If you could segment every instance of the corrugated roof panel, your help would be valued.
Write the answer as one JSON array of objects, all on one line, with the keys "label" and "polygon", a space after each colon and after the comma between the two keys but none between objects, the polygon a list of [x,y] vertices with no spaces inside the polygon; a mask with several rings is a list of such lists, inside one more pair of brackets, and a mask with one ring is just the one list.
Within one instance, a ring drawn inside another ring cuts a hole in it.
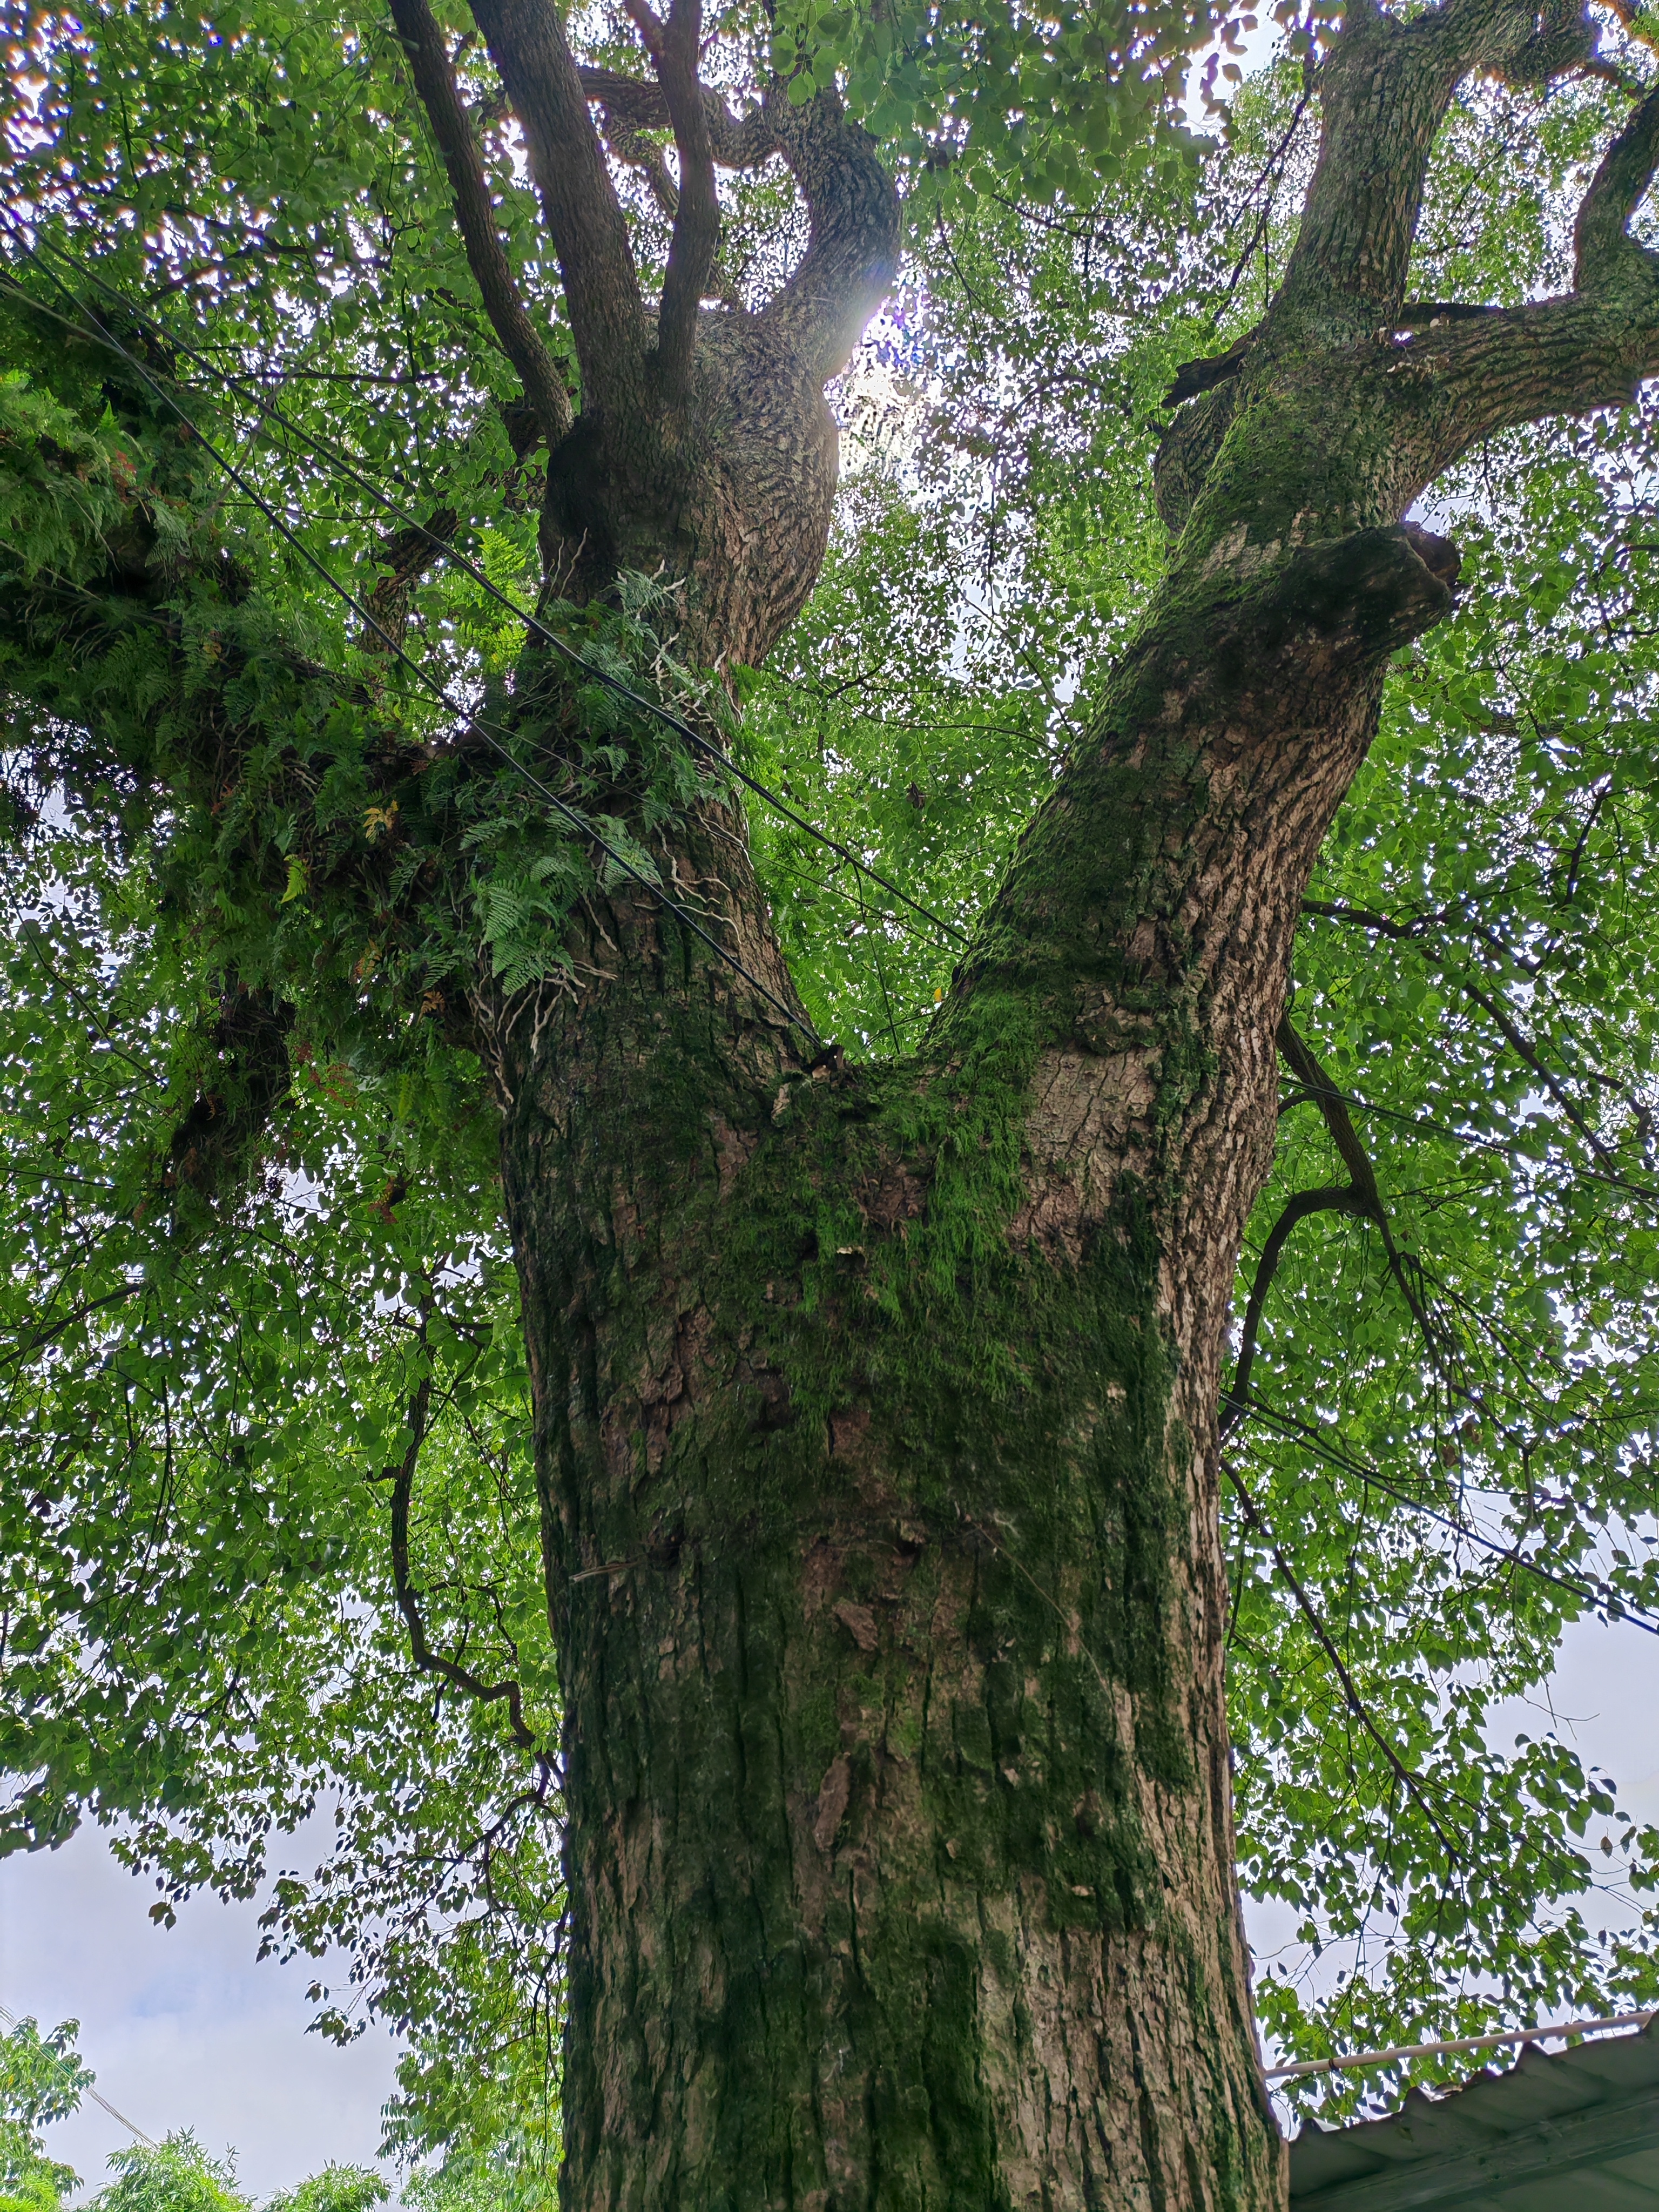
[{"label": "corrugated roof panel", "polygon": [[[1572,2212],[1652,2212],[1659,2198],[1653,2191],[1619,2178],[1606,2167],[1577,2171],[1569,2178]],[[1505,2192],[1500,2199],[1504,2212],[1563,2212],[1565,2188],[1560,2179],[1543,2179]]]},{"label": "corrugated roof panel", "polygon": [[1291,2145],[1291,2201],[1297,2212],[1562,2212],[1570,2190],[1572,2212],[1659,2212],[1659,2021],[1638,2035],[1596,2039],[1551,2056],[1529,2047],[1505,2073],[1482,2072],[1457,2091],[1433,2098],[1413,2089],[1394,2115],[1334,2130],[1305,2128]]}]

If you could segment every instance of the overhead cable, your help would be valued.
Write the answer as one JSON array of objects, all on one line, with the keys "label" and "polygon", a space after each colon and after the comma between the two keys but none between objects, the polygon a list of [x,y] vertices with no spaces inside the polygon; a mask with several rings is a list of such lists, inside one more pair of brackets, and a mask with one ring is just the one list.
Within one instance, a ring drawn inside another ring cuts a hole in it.
[{"label": "overhead cable", "polygon": [[[92,266],[61,246],[42,240],[45,250],[92,283],[170,346],[224,382],[248,392],[257,410],[299,438],[401,523],[420,535],[520,621],[591,679],[670,726],[688,743],[714,760],[781,816],[938,929],[963,945],[969,941],[967,933],[900,888],[841,842],[822,830],[678,714],[592,662],[532,611],[522,607],[465,555],[434,532],[363,473],[337,445],[296,422],[261,392],[258,379],[227,369],[173,333],[164,323],[130,301]],[[66,289],[41,260],[39,248],[25,241],[22,247],[63,290]]]},{"label": "overhead cable", "polygon": [[[84,2094],[146,2147],[153,2150],[160,2148],[145,2132],[121,2113],[94,2087],[88,2084],[76,2082],[76,2094]],[[40,2048],[67,2075],[70,2070],[65,2062],[42,2037]],[[17,2017],[3,2006],[0,2006],[0,2020],[15,2030],[20,2024]]]},{"label": "overhead cable", "polygon": [[1340,2071],[1365,2070],[1412,2058],[1460,2054],[1519,2045],[1528,2045],[1540,2040],[1645,2028],[1659,2014],[1645,2011],[1591,2020],[1560,2021],[1518,2031],[1511,2031],[1336,2057],[1265,2069],[1264,2080],[1271,2083]]},{"label": "overhead cable", "polygon": [[[533,789],[754,989],[817,1047],[820,1041],[806,1020],[751,971],[683,906],[606,840],[592,823],[527,769],[484,721],[453,700],[444,684],[411,658],[368,608],[305,544],[274,507],[198,426],[185,408],[127,348],[106,329],[93,334],[125,362],[155,396],[185,425],[216,464],[333,592],[381,639],[388,653],[413,675],[452,714],[477,729],[489,747]],[[22,248],[66,298],[75,303],[73,293],[26,240]],[[5,216],[15,233],[15,218]]]}]

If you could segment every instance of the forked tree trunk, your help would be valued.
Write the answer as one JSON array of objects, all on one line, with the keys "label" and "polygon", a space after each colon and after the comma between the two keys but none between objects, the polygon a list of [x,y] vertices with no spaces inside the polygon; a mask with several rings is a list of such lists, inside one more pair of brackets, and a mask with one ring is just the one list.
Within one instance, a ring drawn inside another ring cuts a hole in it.
[{"label": "forked tree trunk", "polygon": [[[1187,371],[1158,494],[1177,538],[1170,579],[1017,858],[915,1060],[853,1068],[805,1045],[736,820],[702,819],[671,861],[759,991],[646,898],[581,907],[572,991],[480,1012],[481,1047],[504,1106],[504,1178],[525,1301],[552,1623],[562,1668],[572,1927],[563,2100],[567,2212],[900,2212],[1144,2206],[1151,2212],[1264,2212],[1284,2198],[1283,2152],[1261,2082],[1232,1859],[1216,1426],[1235,1261],[1272,1150],[1277,1033],[1298,903],[1320,842],[1373,732],[1386,659],[1449,605],[1449,548],[1400,525],[1412,499],[1474,438],[1549,407],[1617,395],[1655,348],[1651,273],[1626,230],[1659,147],[1659,101],[1641,108],[1586,197],[1579,258],[1603,290],[1471,324],[1406,307],[1411,245],[1430,148],[1455,86],[1472,68],[1560,70],[1589,49],[1529,0],[1446,0],[1402,26],[1357,0],[1320,71],[1322,153],[1284,287],[1249,342]],[[732,117],[697,84],[698,0],[629,1],[656,66],[656,88],[577,66],[544,0],[471,0],[520,122],[562,275],[584,389],[574,429],[550,396],[549,561],[584,594],[630,565],[685,578],[688,648],[701,661],[758,660],[810,587],[830,519],[834,433],[819,396],[890,282],[898,233],[891,185],[830,92]],[[811,216],[804,259],[759,316],[700,313],[715,266],[715,162],[739,167],[784,158]],[[585,102],[600,106],[621,159],[670,125],[682,176],[659,308],[648,313]],[[422,0],[396,0],[487,301],[501,277],[441,40]],[[507,302],[491,313],[530,382],[550,380]]]},{"label": "forked tree trunk", "polygon": [[[792,995],[736,820],[705,815],[663,856],[759,991],[646,897],[581,904],[573,986],[480,1001],[472,1033],[502,1102],[505,1189],[523,1287],[551,1616],[563,1677],[571,1934],[564,2097],[566,2212],[1267,2212],[1284,2199],[1284,2158],[1259,2073],[1232,1858],[1217,1508],[1217,1416],[1234,1264],[1273,1145],[1275,1043],[1298,903],[1322,836],[1371,738],[1387,658],[1449,606],[1451,550],[1399,520],[1457,453],[1511,424],[1614,403],[1659,366],[1659,261],[1628,234],[1659,156],[1659,93],[1633,109],[1580,206],[1574,292],[1507,312],[1412,307],[1406,284],[1425,163],[1452,89],[1475,68],[1540,82],[1589,52],[1569,0],[1443,0],[1397,23],[1356,0],[1320,69],[1322,153],[1284,287],[1247,343],[1184,372],[1159,494],[1177,537],[1170,578],[1020,849],[917,1059],[864,1068],[817,1053],[777,1007]],[[546,0],[472,0],[522,126],[563,275],[584,386],[577,426],[511,287],[442,36],[422,0],[397,0],[398,26],[443,151],[480,289],[553,448],[546,538],[554,568],[588,592],[623,562],[685,578],[689,647],[700,660],[760,658],[808,589],[830,521],[835,437],[820,396],[890,277],[897,225],[890,185],[830,93],[732,118],[696,84],[696,0],[631,5],[662,56],[656,88],[576,67]],[[785,158],[811,212],[803,262],[761,315],[702,315],[714,264],[713,161],[750,166]],[[674,127],[683,180],[661,309],[649,325],[586,101],[631,131]],[[202,805],[218,789],[222,726],[204,715]]]},{"label": "forked tree trunk", "polygon": [[[1300,889],[1373,728],[1384,656],[1449,599],[1401,531],[1378,529],[1292,561],[1254,592],[1230,569],[1171,591],[1104,701],[1088,744],[1032,829],[922,1057],[894,1068],[811,1066],[778,1016],[645,905],[615,905],[580,952],[605,984],[520,1019],[502,1044],[507,1188],[524,1286],[566,1719],[572,1940],[563,2115],[570,2212],[1123,2206],[1269,2208],[1283,2201],[1282,2149],[1260,2084],[1232,1858],[1214,1449],[1221,1355],[1241,1233],[1272,1150],[1276,1026]],[[735,947],[767,983],[788,991],[733,845],[711,831],[702,865],[726,885]]]},{"label": "forked tree trunk", "polygon": [[[1480,70],[1538,85],[1594,58],[1574,0],[1439,0],[1395,18],[1350,0],[1317,67],[1322,149],[1283,286],[1247,340],[1182,373],[1158,489],[1175,536],[1170,576],[1019,850],[917,1058],[848,1067],[779,1013],[793,995],[736,820],[709,811],[672,838],[637,824],[744,975],[646,896],[580,902],[563,984],[447,1011],[497,1086],[506,1198],[522,1284],[550,1616],[562,1674],[570,1936],[563,2097],[565,2212],[1273,2212],[1285,2162],[1260,2075],[1232,1858],[1216,1418],[1235,1261],[1273,1146],[1276,1035],[1299,902],[1322,839],[1372,736],[1388,657],[1448,608],[1451,550],[1400,520],[1460,452],[1517,423],[1618,404],[1659,366],[1659,258],[1630,234],[1659,160],[1659,91],[1634,104],[1579,205],[1572,292],[1510,309],[1409,301],[1413,236],[1433,139],[1458,82]],[[811,589],[834,501],[835,428],[823,397],[894,273],[897,202],[870,141],[825,88],[798,105],[781,82],[740,117],[698,84],[699,0],[629,0],[656,81],[577,68],[553,0],[471,0],[520,125],[562,275],[582,386],[580,417],[514,285],[471,118],[428,0],[392,0],[395,22],[450,179],[470,266],[549,447],[548,582],[585,596],[659,562],[685,585],[684,650],[701,662],[759,660]],[[49,491],[52,567],[0,603],[7,683],[41,709],[35,734],[98,727],[122,623],[175,592],[149,503],[191,450],[169,434],[166,464],[98,490],[109,459],[42,439],[18,482]],[[454,862],[455,912],[466,910],[471,858],[419,748],[388,738],[367,762],[382,823],[405,810],[432,842],[417,871],[304,813],[317,787],[296,726],[291,785],[320,918],[371,951],[405,931],[381,1017],[425,1015],[426,863]],[[131,717],[115,718],[110,757],[181,819],[215,823],[245,763],[271,793],[271,724],[247,709],[248,665],[167,616],[174,678],[149,758]],[[270,965],[229,988],[204,1060],[224,1073],[178,1130],[174,1184],[244,1167],[288,1090],[291,1014],[319,985],[279,929]],[[716,165],[751,170],[780,156],[799,186],[811,231],[800,263],[759,313],[703,309],[717,272]],[[648,310],[591,106],[623,158],[656,163],[672,128],[680,181],[660,305]],[[175,927],[220,941],[219,885],[280,914],[303,850],[264,831]],[[457,744],[449,769],[496,771],[497,750]],[[337,710],[309,660],[297,696]]]}]

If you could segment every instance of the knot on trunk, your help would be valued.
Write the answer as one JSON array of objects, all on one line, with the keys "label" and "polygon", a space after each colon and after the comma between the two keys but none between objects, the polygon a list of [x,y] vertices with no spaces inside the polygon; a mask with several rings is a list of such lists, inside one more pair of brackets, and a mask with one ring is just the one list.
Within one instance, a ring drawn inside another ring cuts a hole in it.
[{"label": "knot on trunk", "polygon": [[1284,683],[1290,664],[1300,661],[1305,675],[1322,684],[1337,666],[1373,665],[1433,626],[1451,610],[1460,556],[1451,542],[1411,525],[1372,527],[1304,546],[1244,586],[1224,585],[1221,600],[1206,599],[1187,633],[1186,651],[1226,693],[1235,696]]},{"label": "knot on trunk", "polygon": [[1295,634],[1310,631],[1366,659],[1396,650],[1441,621],[1451,608],[1462,558],[1454,543],[1414,525],[1375,526],[1303,549],[1280,571],[1260,622],[1263,640],[1277,651]]}]

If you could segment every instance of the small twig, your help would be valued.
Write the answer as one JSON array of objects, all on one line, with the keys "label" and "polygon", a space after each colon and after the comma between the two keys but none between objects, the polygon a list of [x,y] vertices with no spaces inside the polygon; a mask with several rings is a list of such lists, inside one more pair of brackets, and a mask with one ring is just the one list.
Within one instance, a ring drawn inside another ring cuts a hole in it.
[{"label": "small twig", "polygon": [[1246,1309],[1233,1378],[1222,1404],[1218,1434],[1224,1442],[1244,1415],[1262,1308],[1290,1234],[1299,1221],[1314,1213],[1328,1210],[1367,1218],[1370,1209],[1352,1183],[1305,1189],[1291,1196],[1269,1233],[1259,1261]]},{"label": "small twig", "polygon": [[1342,1161],[1348,1169],[1359,1204],[1355,1209],[1374,1222],[1380,1233],[1390,1271],[1424,1339],[1430,1357],[1438,1366],[1443,1350],[1431,1316],[1408,1277],[1406,1259],[1395,1243],[1372,1163],[1355,1129],[1343,1098],[1310,1048],[1285,1017],[1281,1018],[1277,1035],[1278,1047],[1295,1076],[1316,1102]]},{"label": "small twig", "polygon": [[41,948],[45,933],[38,921],[29,918],[21,924],[21,933],[26,945],[48,975],[63,988],[112,1052],[150,1082],[165,1088],[166,1079],[125,1049],[117,1042],[82,994],[58,970]]},{"label": "small twig", "polygon": [[385,1471],[393,1480],[391,1511],[392,1562],[397,1604],[407,1627],[411,1654],[416,1667],[466,1692],[481,1703],[506,1701],[514,1741],[524,1749],[536,1750],[538,1740],[523,1718],[521,1685],[514,1679],[488,1685],[462,1665],[431,1650],[409,1569],[409,1515],[414,1479],[427,1430],[433,1388],[429,1369],[411,1399],[407,1413],[411,1441],[401,1464]]},{"label": "small twig", "polygon": [[1417,1804],[1452,1864],[1462,1864],[1462,1856],[1442,1827],[1418,1778],[1403,1763],[1371,1717],[1336,1646],[1279,1545],[1261,1518],[1250,1495],[1236,1469],[1224,1459],[1220,1464],[1237,1495],[1247,1525],[1265,1544],[1312,1632],[1333,1667],[1350,1708],[1370,1735],[1403,1789]]}]

